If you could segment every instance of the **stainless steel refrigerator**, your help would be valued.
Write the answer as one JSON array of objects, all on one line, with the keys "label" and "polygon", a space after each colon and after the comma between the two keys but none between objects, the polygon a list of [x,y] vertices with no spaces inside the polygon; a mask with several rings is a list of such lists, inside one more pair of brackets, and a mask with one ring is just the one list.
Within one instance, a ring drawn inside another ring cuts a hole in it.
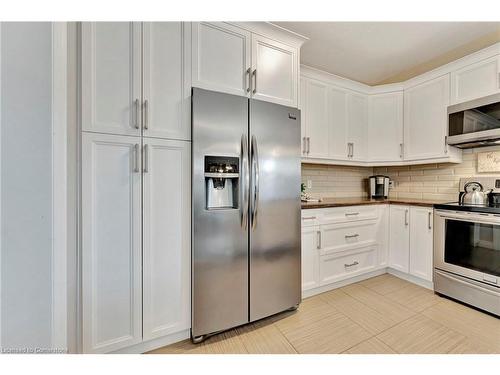
[{"label": "stainless steel refrigerator", "polygon": [[208,335],[263,318],[285,310],[297,308],[301,300],[300,183],[300,113],[298,109],[232,95],[193,88],[192,97],[192,340],[199,343]]}]

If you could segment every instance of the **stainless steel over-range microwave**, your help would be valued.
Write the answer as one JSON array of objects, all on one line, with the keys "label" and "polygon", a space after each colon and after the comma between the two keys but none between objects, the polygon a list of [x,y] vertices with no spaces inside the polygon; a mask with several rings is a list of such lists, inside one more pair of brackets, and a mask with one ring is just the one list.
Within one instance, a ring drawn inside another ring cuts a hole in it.
[{"label": "stainless steel over-range microwave", "polygon": [[461,148],[467,148],[487,146],[500,144],[500,93],[498,93],[467,102],[454,105],[448,107],[448,131],[447,144]]}]

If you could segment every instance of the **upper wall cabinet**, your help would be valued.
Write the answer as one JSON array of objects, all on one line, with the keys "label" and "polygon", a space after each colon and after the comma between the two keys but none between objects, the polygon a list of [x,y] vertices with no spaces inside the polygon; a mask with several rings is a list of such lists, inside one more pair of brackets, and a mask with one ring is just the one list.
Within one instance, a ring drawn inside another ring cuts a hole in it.
[{"label": "upper wall cabinet", "polygon": [[190,36],[191,30],[190,25],[179,22],[148,22],[143,24],[143,106],[142,110],[143,136],[151,137],[186,140],[190,139],[190,103],[191,90],[190,83],[191,65],[190,56]]},{"label": "upper wall cabinet", "polygon": [[201,23],[192,23],[192,74],[193,86],[237,95],[246,96],[250,94],[251,64],[251,33],[247,31],[225,23]]},{"label": "upper wall cabinet", "polygon": [[367,154],[366,150],[367,142],[368,106],[368,99],[367,95],[355,93],[349,93],[347,103],[347,137],[348,157],[352,160],[362,161],[366,159]]},{"label": "upper wall cabinet", "polygon": [[368,159],[372,161],[382,162],[389,161],[403,160],[403,92],[393,92],[389,93],[372,95],[369,99],[368,151]]},{"label": "upper wall cabinet", "polygon": [[231,24],[221,22],[217,23],[200,22],[192,24],[192,84],[196,87],[238,95],[295,107],[298,103],[299,57],[300,43],[296,45],[289,45],[275,39],[271,36],[265,36]]},{"label": "upper wall cabinet", "polygon": [[190,139],[190,34],[191,30],[190,25],[179,22],[140,23],[110,22],[82,23],[82,130],[87,131],[123,135],[135,135],[186,140]]},{"label": "upper wall cabinet", "polygon": [[437,78],[423,83],[405,90],[404,95],[404,155],[407,160],[441,158],[447,156],[449,150],[446,144],[447,126],[447,107],[449,103],[449,73]]},{"label": "upper wall cabinet", "polygon": [[141,85],[141,24],[133,22],[95,22],[82,24],[82,130],[87,131],[127,135],[141,135],[140,125]]},{"label": "upper wall cabinet", "polygon": [[[302,140],[303,144],[302,151],[304,157],[319,158],[329,158],[329,139],[328,135],[330,131],[330,126],[328,106],[328,87],[324,84],[318,81],[312,80],[302,80],[301,87],[302,93],[302,104],[301,102],[303,116],[302,119]],[[303,110],[306,106],[307,110]]]},{"label": "upper wall cabinet", "polygon": [[253,98],[289,106],[297,106],[298,86],[298,49],[265,37],[253,33],[252,38],[252,96]]},{"label": "upper wall cabinet", "polygon": [[455,104],[500,92],[500,56],[495,56],[472,64],[451,73],[451,104]]}]

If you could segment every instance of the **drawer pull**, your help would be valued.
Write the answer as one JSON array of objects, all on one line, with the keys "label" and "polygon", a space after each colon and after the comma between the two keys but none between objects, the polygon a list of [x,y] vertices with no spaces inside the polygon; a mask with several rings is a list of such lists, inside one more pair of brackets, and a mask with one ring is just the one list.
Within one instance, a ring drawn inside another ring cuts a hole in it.
[{"label": "drawer pull", "polygon": [[357,261],[352,262],[354,263],[348,264],[344,264],[345,267],[350,267],[355,266],[359,264]]},{"label": "drawer pull", "polygon": [[359,212],[354,212],[350,213],[345,213],[345,216],[354,216],[359,215]]},{"label": "drawer pull", "polygon": [[316,216],[312,216],[308,217],[303,217],[302,220],[315,220],[316,218]]},{"label": "drawer pull", "polygon": [[347,239],[351,238],[355,238],[359,237],[359,234],[355,234],[351,235],[345,235],[346,240]]}]

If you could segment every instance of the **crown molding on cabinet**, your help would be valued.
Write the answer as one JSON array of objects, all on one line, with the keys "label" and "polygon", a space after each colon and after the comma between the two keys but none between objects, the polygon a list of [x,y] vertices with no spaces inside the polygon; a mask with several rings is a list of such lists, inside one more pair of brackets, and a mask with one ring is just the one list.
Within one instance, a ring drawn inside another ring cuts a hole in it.
[{"label": "crown molding on cabinet", "polygon": [[305,65],[301,65],[300,75],[304,77],[321,81],[325,83],[330,84],[346,89],[355,91],[362,94],[369,94],[371,90],[371,86],[355,81],[333,74]]},{"label": "crown molding on cabinet", "polygon": [[309,38],[269,22],[227,22],[225,23],[230,24],[246,30],[256,34],[258,34],[295,47],[299,47],[305,42],[310,39]]}]

